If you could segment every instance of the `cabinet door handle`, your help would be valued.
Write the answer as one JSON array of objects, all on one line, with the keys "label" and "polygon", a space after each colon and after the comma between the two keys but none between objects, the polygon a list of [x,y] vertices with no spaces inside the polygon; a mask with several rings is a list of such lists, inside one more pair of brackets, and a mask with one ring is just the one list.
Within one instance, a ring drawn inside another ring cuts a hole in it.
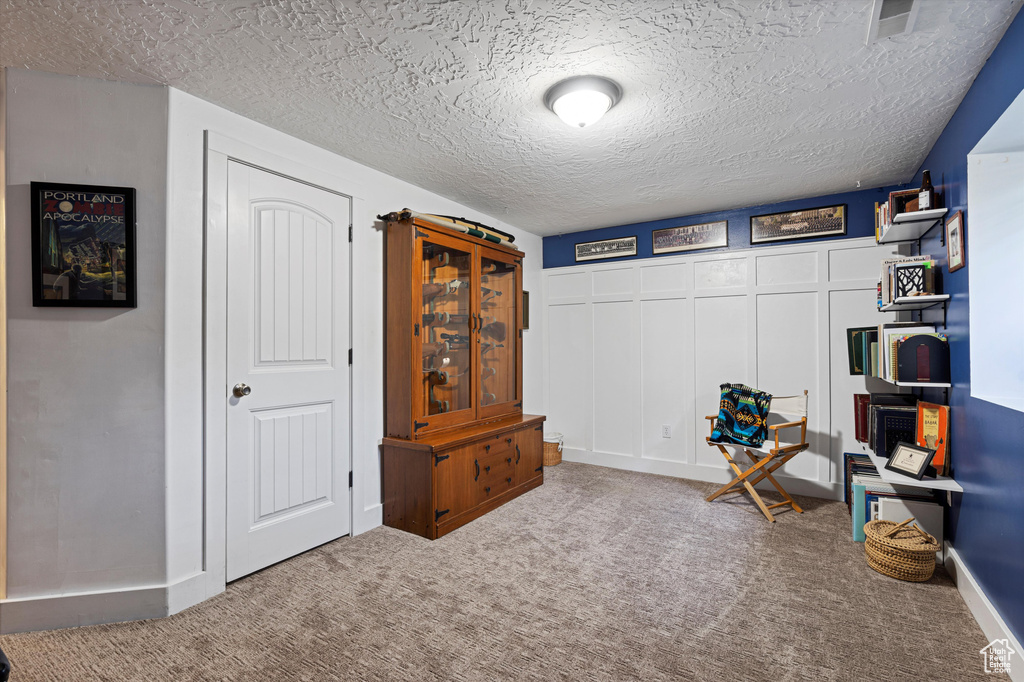
[{"label": "cabinet door handle", "polygon": [[521,454],[520,449],[518,443],[516,446],[516,463],[518,466],[519,460],[520,462]]},{"label": "cabinet door handle", "polygon": [[480,467],[479,462],[478,460],[474,460],[474,461],[476,472],[474,479],[475,481],[479,479],[480,471]]}]

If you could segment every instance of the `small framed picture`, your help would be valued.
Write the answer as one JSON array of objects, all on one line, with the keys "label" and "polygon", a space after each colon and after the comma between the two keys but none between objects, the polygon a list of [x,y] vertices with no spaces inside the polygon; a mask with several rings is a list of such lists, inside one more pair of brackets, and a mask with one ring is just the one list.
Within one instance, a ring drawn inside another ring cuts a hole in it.
[{"label": "small framed picture", "polygon": [[652,242],[653,254],[680,252],[728,246],[728,224],[726,220],[712,223],[666,228],[652,231]]},{"label": "small framed picture", "polygon": [[945,223],[948,268],[951,273],[965,266],[964,232],[964,228],[962,211],[957,210]]},{"label": "small framed picture", "polygon": [[755,216],[750,217],[751,238],[749,243],[754,244],[777,241],[841,235],[846,234],[847,226],[846,204]]},{"label": "small framed picture", "polygon": [[894,216],[905,213],[909,213],[918,211],[920,192],[920,188],[891,192],[889,196],[889,203],[891,215]]},{"label": "small framed picture", "polygon": [[33,305],[37,307],[136,307],[135,188],[32,182],[30,187],[32,220],[31,226],[32,240]]},{"label": "small framed picture", "polygon": [[631,256],[635,256],[637,252],[637,236],[619,238],[575,244],[575,262]]},{"label": "small framed picture", "polygon": [[935,454],[935,450],[900,441],[894,448],[884,468],[910,477],[919,480],[929,471],[931,462]]}]

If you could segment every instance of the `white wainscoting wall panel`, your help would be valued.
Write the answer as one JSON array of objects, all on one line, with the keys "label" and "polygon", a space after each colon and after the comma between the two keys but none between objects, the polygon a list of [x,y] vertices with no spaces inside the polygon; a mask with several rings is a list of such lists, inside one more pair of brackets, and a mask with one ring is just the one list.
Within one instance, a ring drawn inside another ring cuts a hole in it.
[{"label": "white wainscoting wall panel", "polygon": [[871,238],[835,240],[734,251],[690,254],[604,264],[598,263],[545,270],[545,347],[547,431],[564,433],[564,459],[722,483],[732,475],[718,450],[706,444],[709,427],[704,415],[717,413],[720,383],[743,382],[781,396],[809,391],[809,451],[793,459],[780,472],[793,492],[836,498],[842,496],[842,452],[863,449],[853,438],[853,393],[895,389],[873,379],[849,375],[845,331],[849,327],[875,325],[895,317],[875,311],[875,290],[881,260],[895,253],[894,246],[877,246]]}]

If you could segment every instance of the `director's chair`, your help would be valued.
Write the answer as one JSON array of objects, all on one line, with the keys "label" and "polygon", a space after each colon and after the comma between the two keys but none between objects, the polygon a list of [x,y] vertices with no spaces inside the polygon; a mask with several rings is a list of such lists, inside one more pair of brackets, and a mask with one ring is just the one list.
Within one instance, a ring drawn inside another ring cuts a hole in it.
[{"label": "director's chair", "polygon": [[[736,478],[706,498],[709,502],[728,493],[749,493],[759,508],[770,522],[776,521],[770,510],[779,507],[789,505],[798,513],[804,512],[771,474],[797,454],[809,448],[806,438],[807,426],[807,390],[801,395],[772,398],[768,418],[781,417],[788,420],[782,423],[768,424],[769,437],[761,447],[713,441],[707,436],[708,443],[718,447],[736,474]],[[768,506],[753,487],[764,479],[768,480],[784,498],[783,502]],[[800,428],[800,441],[796,443],[780,441],[779,430]],[[729,451],[745,453],[753,463],[746,470],[742,470]],[[717,415],[705,417],[710,421],[713,433]]]}]

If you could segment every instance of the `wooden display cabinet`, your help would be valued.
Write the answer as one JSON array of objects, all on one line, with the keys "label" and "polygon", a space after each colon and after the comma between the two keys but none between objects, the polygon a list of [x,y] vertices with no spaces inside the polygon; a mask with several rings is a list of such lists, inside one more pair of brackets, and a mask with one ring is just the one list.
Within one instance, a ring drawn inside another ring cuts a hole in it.
[{"label": "wooden display cabinet", "polygon": [[385,438],[381,445],[385,524],[435,539],[542,483],[542,416],[522,415],[522,253],[510,247],[491,243],[405,214],[388,214],[385,259]]}]

